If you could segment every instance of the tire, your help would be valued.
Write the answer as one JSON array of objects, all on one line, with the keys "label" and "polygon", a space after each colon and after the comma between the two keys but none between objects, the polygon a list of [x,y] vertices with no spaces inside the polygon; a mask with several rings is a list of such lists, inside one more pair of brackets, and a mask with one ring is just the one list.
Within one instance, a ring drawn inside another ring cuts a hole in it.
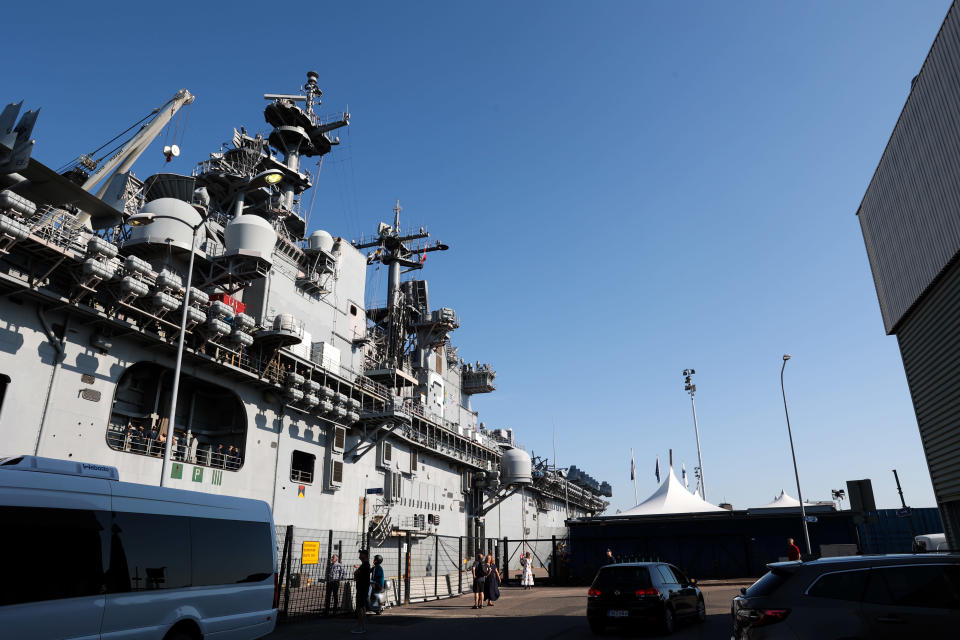
[{"label": "tire", "polygon": [[163,640],[193,640],[192,636],[181,631],[173,631],[165,636]]},{"label": "tire", "polygon": [[673,613],[669,607],[665,607],[661,623],[662,630],[664,635],[671,635],[675,629],[675,621]]},{"label": "tire", "polygon": [[696,614],[695,620],[699,623],[703,623],[706,619],[706,615],[705,604],[702,597],[698,599]]},{"label": "tire", "polygon": [[605,628],[605,626],[601,620],[588,619],[589,624],[591,632],[595,635],[603,635]]}]

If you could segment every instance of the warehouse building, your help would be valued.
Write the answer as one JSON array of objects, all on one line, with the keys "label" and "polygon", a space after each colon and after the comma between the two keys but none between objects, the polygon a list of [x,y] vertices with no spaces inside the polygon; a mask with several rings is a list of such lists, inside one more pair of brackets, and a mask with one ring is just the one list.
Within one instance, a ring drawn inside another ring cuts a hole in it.
[{"label": "warehouse building", "polygon": [[960,58],[960,12],[953,2],[918,76],[912,82],[911,91],[857,212],[871,266],[886,332],[897,337],[938,507],[951,548],[960,549],[960,259]]}]

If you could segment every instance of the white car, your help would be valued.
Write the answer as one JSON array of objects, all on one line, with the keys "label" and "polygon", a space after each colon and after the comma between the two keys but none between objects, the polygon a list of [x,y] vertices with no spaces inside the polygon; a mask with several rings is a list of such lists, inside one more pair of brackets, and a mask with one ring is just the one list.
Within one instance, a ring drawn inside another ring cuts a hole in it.
[{"label": "white car", "polygon": [[913,552],[941,551],[945,551],[949,549],[944,532],[931,534],[918,535],[914,538],[913,547]]},{"label": "white car", "polygon": [[0,552],[4,576],[0,583],[0,634],[5,638],[100,640],[252,640],[272,632],[276,624],[277,578],[276,536],[270,509],[266,502],[120,482],[115,467],[29,456],[0,459],[0,519],[4,540]]}]

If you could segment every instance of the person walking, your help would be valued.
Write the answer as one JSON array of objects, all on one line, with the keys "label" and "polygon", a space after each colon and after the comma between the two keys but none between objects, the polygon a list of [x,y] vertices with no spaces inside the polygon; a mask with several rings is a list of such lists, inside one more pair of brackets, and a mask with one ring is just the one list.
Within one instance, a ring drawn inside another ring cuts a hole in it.
[{"label": "person walking", "polygon": [[788,538],[788,560],[792,561],[801,560],[801,556],[800,549],[796,545],[793,538]]},{"label": "person walking", "polygon": [[368,593],[370,585],[371,568],[369,562],[369,555],[367,549],[361,549],[358,554],[360,559],[360,565],[355,567],[354,575],[354,579],[356,594],[356,601],[355,605],[358,627],[352,630],[351,633],[360,634],[366,633],[365,622],[366,611],[368,604]]},{"label": "person walking", "polygon": [[324,608],[324,615],[328,614],[330,610],[330,603],[332,597],[334,613],[338,610],[339,606],[340,585],[342,580],[346,578],[346,570],[340,562],[337,554],[333,554],[327,569],[325,601]]},{"label": "person walking", "polygon": [[483,607],[484,599],[484,591],[486,579],[489,572],[489,568],[482,553],[478,553],[471,569],[473,577],[473,584],[474,604],[473,609],[479,609]]},{"label": "person walking", "polygon": [[532,567],[531,553],[526,551],[526,555],[521,557],[522,577],[521,584],[524,589],[532,589],[534,585],[534,579]]},{"label": "person walking", "polygon": [[371,584],[370,605],[372,610],[379,614],[382,610],[384,602],[385,578],[384,571],[382,567],[383,557],[378,554],[374,556],[374,562],[371,574]]},{"label": "person walking", "polygon": [[494,602],[499,599],[500,595],[499,587],[501,580],[501,576],[498,569],[495,564],[492,553],[486,557],[486,562],[490,569],[485,581],[484,594],[487,601],[487,606],[494,606]]}]

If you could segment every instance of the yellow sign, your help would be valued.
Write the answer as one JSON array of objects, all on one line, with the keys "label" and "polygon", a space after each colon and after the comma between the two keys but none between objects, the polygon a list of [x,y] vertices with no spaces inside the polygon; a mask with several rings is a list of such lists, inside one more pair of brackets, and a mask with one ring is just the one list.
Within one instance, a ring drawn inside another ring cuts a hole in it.
[{"label": "yellow sign", "polygon": [[302,545],[301,564],[305,565],[310,564],[319,564],[319,553],[320,545],[319,541],[304,541]]}]

